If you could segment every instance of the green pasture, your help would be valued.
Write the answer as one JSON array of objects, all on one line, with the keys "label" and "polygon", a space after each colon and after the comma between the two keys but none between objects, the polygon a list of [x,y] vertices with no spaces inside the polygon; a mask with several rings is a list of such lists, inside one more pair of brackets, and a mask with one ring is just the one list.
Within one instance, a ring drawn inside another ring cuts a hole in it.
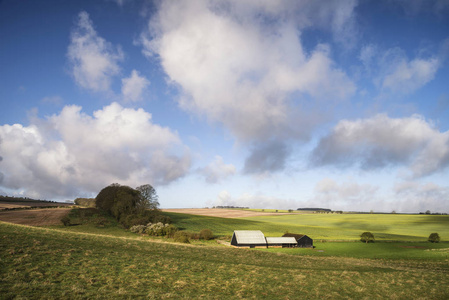
[{"label": "green pasture", "polygon": [[[156,241],[79,232],[63,231],[59,229],[31,227],[0,222],[0,299],[176,299],[180,298],[231,299],[247,298],[262,299],[294,299],[299,298],[326,299],[363,299],[367,298],[384,299],[449,299],[449,260],[376,259],[298,255],[246,249],[184,245]],[[377,244],[341,243],[341,252],[350,244],[365,246],[377,246]],[[317,248],[329,251],[326,246],[334,243],[324,243]],[[254,221],[242,220],[250,224]],[[104,228],[105,232],[110,232],[108,228]]]},{"label": "green pasture", "polygon": [[174,213],[164,213],[171,217],[175,225],[191,231],[198,231],[204,228],[209,228],[218,236],[231,236],[234,230],[260,230],[267,236],[280,236],[286,232],[306,234],[316,241],[323,240],[341,240],[354,241],[359,240],[361,232],[368,231],[373,233],[377,241],[409,241],[417,242],[426,241],[430,233],[437,232],[443,241],[449,241],[449,215],[416,215],[394,214],[290,214],[275,216],[259,216],[255,217],[230,219]]}]

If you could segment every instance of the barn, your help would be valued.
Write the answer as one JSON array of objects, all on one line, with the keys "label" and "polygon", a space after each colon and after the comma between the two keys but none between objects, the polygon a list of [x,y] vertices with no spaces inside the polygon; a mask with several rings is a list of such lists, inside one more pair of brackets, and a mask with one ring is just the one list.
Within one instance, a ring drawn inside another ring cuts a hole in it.
[{"label": "barn", "polygon": [[306,248],[313,248],[313,239],[312,239],[306,235],[301,234],[287,233],[282,236],[284,237],[293,237],[296,239],[297,243],[297,247]]},{"label": "barn", "polygon": [[295,238],[293,237],[266,237],[267,246],[270,247],[275,247],[290,248],[295,247],[297,246],[297,242]]},{"label": "barn", "polygon": [[263,233],[259,230],[235,230],[232,237],[231,241],[231,245],[238,247],[248,247],[252,248],[259,247],[267,247],[267,245],[265,237]]}]

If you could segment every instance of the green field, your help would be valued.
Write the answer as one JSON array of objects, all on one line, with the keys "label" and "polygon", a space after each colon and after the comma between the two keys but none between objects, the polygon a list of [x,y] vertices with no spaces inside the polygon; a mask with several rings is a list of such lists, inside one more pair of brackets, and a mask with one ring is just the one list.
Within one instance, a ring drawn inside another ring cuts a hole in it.
[{"label": "green field", "polygon": [[[302,214],[231,219],[172,213],[168,213],[176,226],[188,231],[197,232],[205,228],[211,229],[217,238],[228,240],[235,229],[262,230],[266,235],[279,236],[286,231],[304,233],[314,238],[315,249],[285,249],[279,248],[257,249],[238,249],[220,245],[216,241],[200,242],[194,241],[189,245],[173,243],[171,239],[141,236],[122,229],[112,218],[104,215],[82,216],[74,209],[71,220],[79,225],[72,226],[31,227],[0,222],[0,299],[135,299],[194,298],[221,299],[236,298],[281,299],[301,298],[324,299],[449,299],[449,243],[444,241],[448,234],[448,216],[410,215],[362,215]],[[372,231],[378,239],[376,243],[365,244],[357,241],[362,231]],[[425,240],[431,232],[439,232],[443,243],[430,243]],[[100,227],[98,217],[103,218]]]},{"label": "green field", "polygon": [[123,299],[206,298],[213,299],[236,298],[277,299],[298,298],[298,292],[303,298],[322,299],[372,298],[379,299],[447,299],[449,295],[449,265],[447,260],[381,259],[368,259],[337,257],[317,257],[292,255],[245,249],[237,249],[221,246],[198,246],[174,244],[141,239],[81,233],[45,228],[36,228],[0,222],[0,294],[2,299]]},{"label": "green field", "polygon": [[211,229],[216,235],[231,236],[234,230],[260,230],[267,236],[280,236],[286,232],[306,234],[315,240],[343,240],[352,241],[359,240],[361,232],[368,231],[373,233],[377,241],[398,241],[415,242],[426,241],[431,232],[438,232],[442,240],[449,240],[449,215],[414,215],[392,214],[300,214],[273,216],[260,216],[248,218],[229,219],[173,213],[165,213],[172,218],[177,225],[187,230],[196,231],[206,228]]}]

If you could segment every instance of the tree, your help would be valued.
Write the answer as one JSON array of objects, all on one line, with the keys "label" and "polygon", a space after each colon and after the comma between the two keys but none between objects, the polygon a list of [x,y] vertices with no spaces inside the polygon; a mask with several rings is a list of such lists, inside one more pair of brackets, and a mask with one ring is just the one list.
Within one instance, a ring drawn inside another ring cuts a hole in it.
[{"label": "tree", "polygon": [[431,233],[428,238],[428,241],[433,243],[437,243],[440,242],[440,237],[438,233]]},{"label": "tree", "polygon": [[159,208],[158,196],[155,189],[149,184],[145,184],[136,188],[137,191],[140,192],[139,200],[137,204],[137,208],[140,210],[144,210],[148,209],[155,210]]},{"label": "tree", "polygon": [[374,242],[375,238],[374,240],[374,235],[370,232],[363,232],[361,235],[361,241],[367,243]]}]

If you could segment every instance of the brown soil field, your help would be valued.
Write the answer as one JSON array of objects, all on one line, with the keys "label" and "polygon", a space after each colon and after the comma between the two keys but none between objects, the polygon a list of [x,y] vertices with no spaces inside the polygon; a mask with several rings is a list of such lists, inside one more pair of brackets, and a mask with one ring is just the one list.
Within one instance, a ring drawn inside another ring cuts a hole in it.
[{"label": "brown soil field", "polygon": [[27,201],[19,202],[9,202],[5,201],[5,202],[0,201],[0,210],[6,208],[11,208],[30,207],[38,207],[57,206],[71,206],[74,205],[69,203],[49,202],[37,202],[39,201],[33,202],[25,202]]},{"label": "brown soil field", "polygon": [[235,209],[210,209],[205,208],[201,209],[162,209],[162,211],[188,214],[208,216],[226,218],[241,218],[245,217],[264,216],[277,215],[281,215],[294,214],[292,213],[282,213],[260,212],[250,211]]},{"label": "brown soil field", "polygon": [[69,213],[71,209],[65,208],[43,208],[41,209],[15,210],[9,211],[0,211],[0,221],[19,224],[35,226],[60,225],[62,225],[60,219]]}]

